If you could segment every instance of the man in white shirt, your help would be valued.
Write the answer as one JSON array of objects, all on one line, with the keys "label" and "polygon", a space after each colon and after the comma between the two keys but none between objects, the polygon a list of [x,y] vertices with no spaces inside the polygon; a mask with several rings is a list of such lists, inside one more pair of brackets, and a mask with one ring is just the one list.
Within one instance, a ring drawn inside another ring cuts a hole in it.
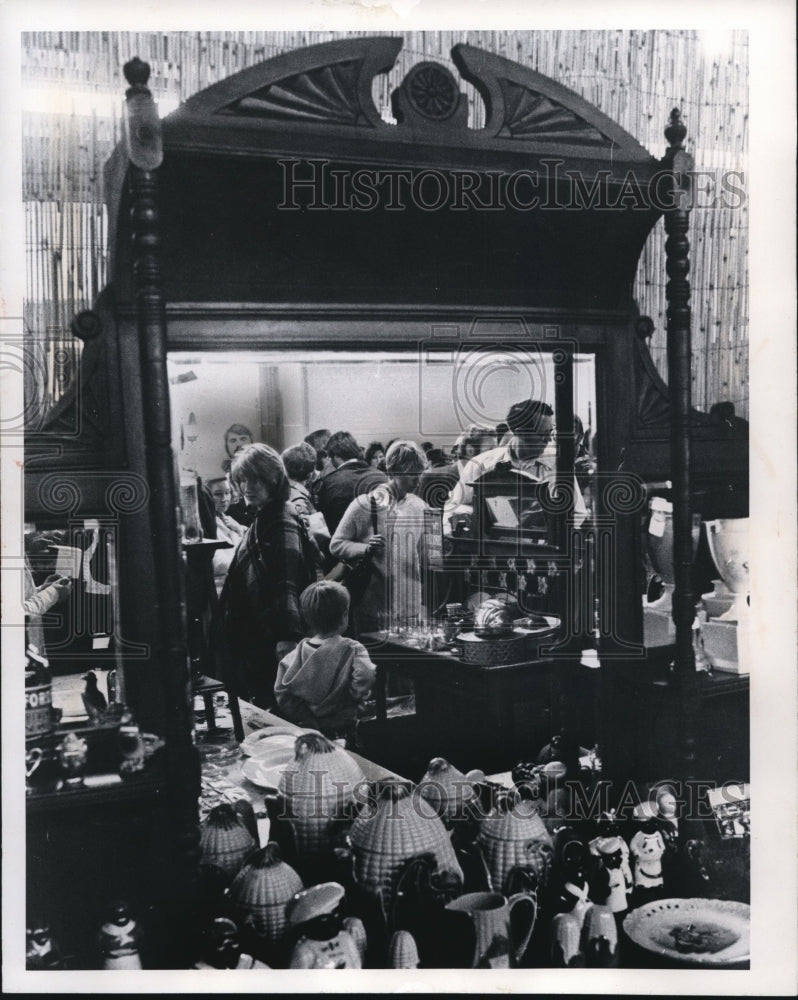
[{"label": "man in white shirt", "polygon": [[[444,509],[444,531],[450,531],[449,520],[454,513],[472,512],[473,490],[471,484],[501,463],[510,463],[511,467],[524,471],[539,481],[554,484],[556,477],[556,447],[554,443],[553,409],[543,401],[529,399],[513,404],[505,418],[512,436],[505,444],[475,456],[465,465]],[[574,526],[579,527],[588,514],[578,484],[574,478],[575,501],[574,508]]]}]

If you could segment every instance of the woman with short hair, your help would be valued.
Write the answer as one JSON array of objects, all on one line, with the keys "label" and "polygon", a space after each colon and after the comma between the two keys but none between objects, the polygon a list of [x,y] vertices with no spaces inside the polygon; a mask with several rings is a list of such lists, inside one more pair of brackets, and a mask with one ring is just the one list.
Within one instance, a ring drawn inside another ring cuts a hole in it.
[{"label": "woman with short hair", "polygon": [[232,458],[231,478],[240,491],[248,507],[254,509],[254,519],[240,543],[231,562],[219,600],[218,647],[227,676],[238,680],[238,694],[261,707],[271,708],[278,661],[295,647],[304,634],[299,602],[300,592],[317,578],[305,527],[289,500],[290,484],[280,455],[266,444],[253,444]]},{"label": "woman with short hair", "polygon": [[[334,557],[347,561],[357,560],[367,553],[371,554],[374,570],[365,594],[353,611],[353,619],[356,633],[377,632],[404,625],[408,618],[424,616],[422,593],[422,569],[424,557],[424,513],[428,506],[415,494],[421,473],[427,468],[427,460],[420,446],[409,440],[397,440],[392,443],[386,454],[386,470],[390,480],[351,501],[331,540],[330,551]],[[372,524],[372,508],[376,513],[376,532]]]}]

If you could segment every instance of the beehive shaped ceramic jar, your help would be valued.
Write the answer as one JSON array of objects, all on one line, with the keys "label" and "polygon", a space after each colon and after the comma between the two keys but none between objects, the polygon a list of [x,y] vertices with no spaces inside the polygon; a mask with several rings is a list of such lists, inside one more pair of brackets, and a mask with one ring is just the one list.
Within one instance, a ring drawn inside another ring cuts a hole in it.
[{"label": "beehive shaped ceramic jar", "polygon": [[352,851],[354,875],[357,885],[369,892],[381,895],[384,906],[389,906],[393,899],[396,881],[404,865],[410,858],[427,853],[436,858],[438,874],[446,873],[448,880],[463,882],[463,874],[447,831],[442,821],[415,788],[401,782],[386,782],[378,792],[376,801],[365,806],[354,820],[349,834]]},{"label": "beehive shaped ceramic jar", "polygon": [[509,796],[501,799],[481,821],[477,841],[489,872],[494,892],[505,893],[507,878],[514,867],[534,871],[540,886],[546,886],[553,856],[553,846],[551,837],[540,815],[536,802]]},{"label": "beehive shaped ceramic jar", "polygon": [[446,825],[466,816],[469,805],[474,805],[477,796],[476,783],[485,780],[484,772],[472,770],[465,774],[442,757],[431,759],[426,772],[419,783],[419,794],[432,806]]},{"label": "beehive shaped ceramic jar", "polygon": [[224,803],[214,807],[202,823],[200,829],[200,852],[202,865],[214,868],[219,871],[228,884],[232,881],[244,862],[257,848],[258,844],[247,827],[246,823],[232,805]]},{"label": "beehive shaped ceramic jar", "polygon": [[228,891],[231,904],[239,926],[250,930],[260,938],[272,943],[279,941],[287,927],[286,906],[295,894],[303,888],[302,880],[292,867],[280,859],[278,846],[271,842],[251,856],[235,877]]},{"label": "beehive shaped ceramic jar", "polygon": [[331,857],[335,846],[342,840],[351,821],[351,807],[357,786],[366,781],[361,768],[348,752],[320,734],[306,733],[296,739],[294,763],[285,770],[280,779],[279,790],[283,800],[284,816],[293,829],[298,859],[307,862]]}]

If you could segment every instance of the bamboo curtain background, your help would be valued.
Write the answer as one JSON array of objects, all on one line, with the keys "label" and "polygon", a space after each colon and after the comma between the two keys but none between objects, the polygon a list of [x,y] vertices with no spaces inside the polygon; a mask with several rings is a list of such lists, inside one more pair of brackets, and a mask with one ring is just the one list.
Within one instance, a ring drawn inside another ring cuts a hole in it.
[{"label": "bamboo curtain background", "polygon": [[[26,369],[28,394],[53,403],[62,396],[74,373],[79,349],[68,329],[73,314],[91,305],[107,277],[107,223],[103,198],[102,165],[119,138],[124,90],[123,64],[136,54],[150,63],[150,87],[163,109],[170,110],[186,97],[244,68],[291,49],[345,36],[342,32],[211,32],[207,33],[39,32],[23,36],[23,194],[26,212],[27,293],[24,310],[31,362]],[[746,32],[722,32],[722,48],[695,31],[473,31],[401,32],[405,42],[393,72],[374,81],[374,98],[384,117],[390,120],[390,95],[413,63],[428,59],[446,64],[458,76],[448,54],[455,43],[466,42],[527,65],[579,93],[638,139],[656,158],[666,147],[663,131],[672,107],[680,107],[698,170],[710,172],[717,186],[723,173],[747,170],[748,56]],[[700,410],[729,399],[739,415],[748,418],[748,214],[744,203],[695,208],[690,233],[693,323],[693,403]],[[660,223],[650,238],[640,262],[634,293],[642,313],[652,316],[656,328],[650,344],[657,369],[666,377],[664,230]],[[483,105],[472,86],[460,81],[470,101],[472,126],[483,124]]]}]

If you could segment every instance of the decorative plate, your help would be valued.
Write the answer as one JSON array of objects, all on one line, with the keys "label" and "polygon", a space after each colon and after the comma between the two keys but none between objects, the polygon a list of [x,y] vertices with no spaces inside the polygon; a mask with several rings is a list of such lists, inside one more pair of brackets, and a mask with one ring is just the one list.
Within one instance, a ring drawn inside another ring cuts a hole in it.
[{"label": "decorative plate", "polygon": [[630,912],[623,923],[624,931],[633,942],[646,950],[686,964],[706,966],[721,966],[744,962],[750,959],[750,906],[742,902],[699,898],[687,899],[671,898],[646,904]]},{"label": "decorative plate", "polygon": [[274,754],[279,755],[281,751],[289,750],[289,755],[284,759],[293,760],[295,739],[303,733],[314,732],[317,730],[307,729],[269,726],[250,734],[240,744],[240,751],[247,756],[256,757],[263,759]]},{"label": "decorative plate", "polygon": [[252,757],[243,762],[241,769],[244,776],[253,784],[262,789],[277,791],[279,787],[280,778],[284,771],[289,767],[291,762],[287,761],[278,766],[265,765],[260,759]]},{"label": "decorative plate", "polygon": [[515,620],[514,625],[516,629],[520,629],[531,635],[543,634],[559,628],[561,622],[560,618],[552,615],[532,614],[531,615]]}]

